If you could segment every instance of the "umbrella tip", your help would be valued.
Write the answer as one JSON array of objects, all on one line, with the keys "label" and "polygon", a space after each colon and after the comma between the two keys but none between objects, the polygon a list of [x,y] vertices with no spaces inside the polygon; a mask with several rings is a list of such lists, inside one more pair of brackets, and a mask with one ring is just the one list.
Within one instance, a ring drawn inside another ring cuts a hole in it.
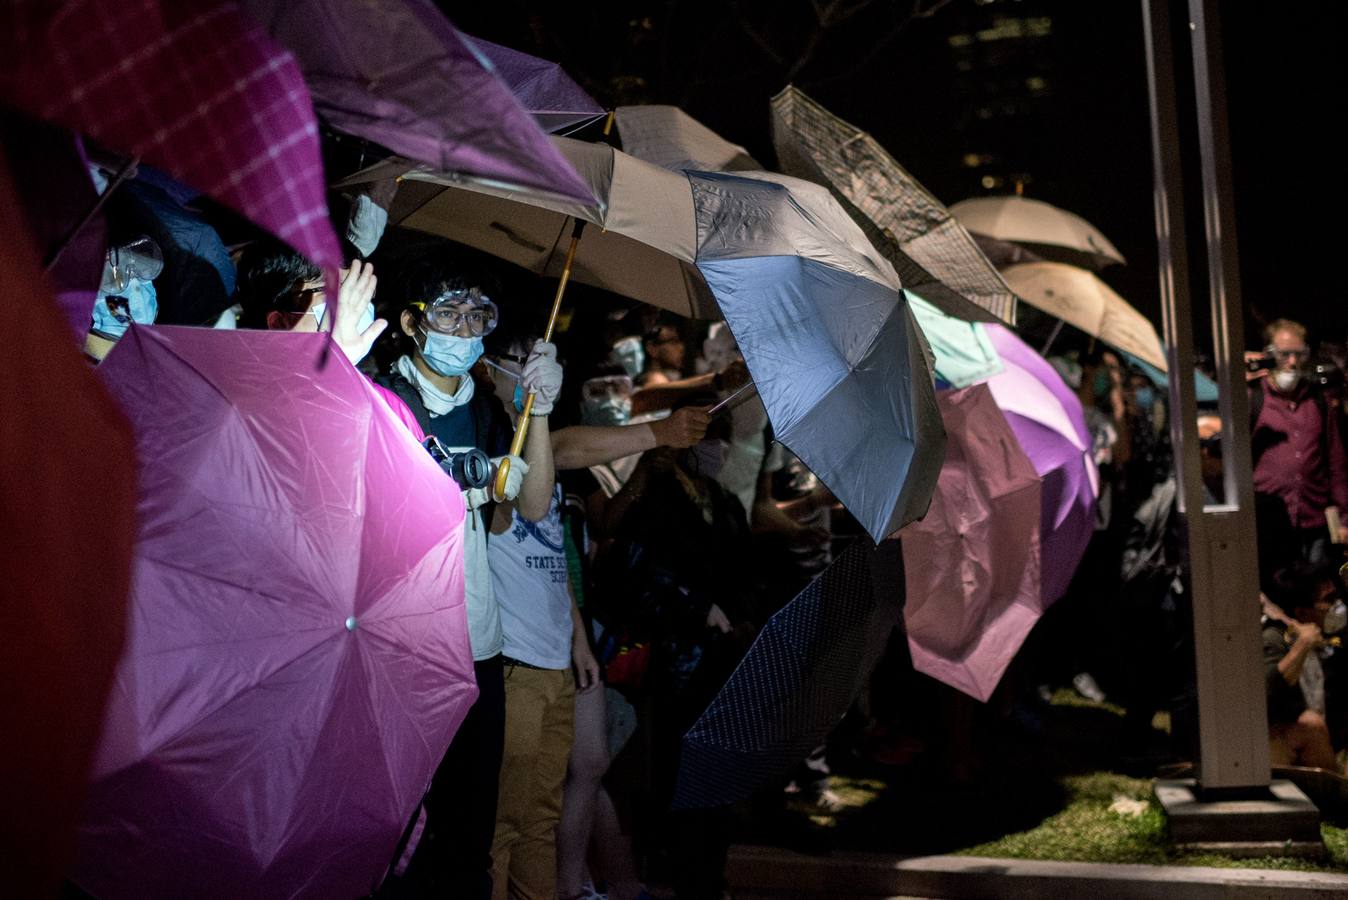
[{"label": "umbrella tip", "polygon": [[352,616],[345,619],[345,626],[348,631],[355,631],[358,623],[356,617]]}]

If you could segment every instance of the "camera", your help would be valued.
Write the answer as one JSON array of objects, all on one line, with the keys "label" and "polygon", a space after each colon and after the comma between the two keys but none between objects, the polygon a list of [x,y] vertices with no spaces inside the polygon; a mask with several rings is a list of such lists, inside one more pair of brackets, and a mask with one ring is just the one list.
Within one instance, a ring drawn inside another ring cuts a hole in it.
[{"label": "camera", "polygon": [[1345,382],[1344,372],[1331,360],[1317,360],[1311,366],[1308,374],[1311,384],[1322,390],[1334,392],[1343,389]]},{"label": "camera", "polygon": [[458,452],[449,452],[435,436],[429,436],[421,443],[439,466],[464,490],[487,487],[491,479],[491,467],[490,460],[484,452],[476,448]]},{"label": "camera", "polygon": [[1277,364],[1273,354],[1266,353],[1258,358],[1253,358],[1246,360],[1245,364],[1247,371],[1252,373],[1264,370],[1272,370],[1276,368]]}]

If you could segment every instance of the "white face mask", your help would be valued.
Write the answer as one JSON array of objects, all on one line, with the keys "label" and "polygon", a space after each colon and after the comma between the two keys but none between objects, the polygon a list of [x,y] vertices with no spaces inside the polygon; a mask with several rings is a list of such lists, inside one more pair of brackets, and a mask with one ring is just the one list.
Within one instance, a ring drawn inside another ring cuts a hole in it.
[{"label": "white face mask", "polygon": [[1323,634],[1332,635],[1341,632],[1348,626],[1348,607],[1343,600],[1336,600],[1325,616],[1322,628]]},{"label": "white face mask", "polygon": [[1289,391],[1296,386],[1301,377],[1300,371],[1295,369],[1281,369],[1274,372],[1272,376],[1274,382],[1279,389],[1283,391]]}]

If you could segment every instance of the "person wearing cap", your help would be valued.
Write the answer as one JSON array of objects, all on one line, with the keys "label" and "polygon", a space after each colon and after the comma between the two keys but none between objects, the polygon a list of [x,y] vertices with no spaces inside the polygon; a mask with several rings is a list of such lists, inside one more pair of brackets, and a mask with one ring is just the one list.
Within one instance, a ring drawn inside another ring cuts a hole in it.
[{"label": "person wearing cap", "polygon": [[[536,394],[522,458],[509,455],[513,425],[501,402],[487,390],[478,391],[470,372],[483,354],[483,339],[496,328],[501,314],[492,297],[495,280],[463,263],[439,257],[409,269],[397,285],[400,326],[395,335],[406,350],[376,381],[391,390],[407,404],[427,434],[436,436],[450,453],[477,447],[493,459],[492,485],[465,492],[467,512],[464,547],[465,604],[479,694],[439,766],[426,801],[428,830],[410,865],[406,879],[426,891],[458,897],[488,898],[492,895],[491,856],[505,728],[505,697],[501,613],[488,562],[488,527],[496,510],[533,524],[549,513],[555,478],[547,418],[561,389],[562,373],[553,344],[535,341],[521,360],[518,381],[521,391]],[[493,497],[495,476],[506,459],[509,463],[504,498]]]}]

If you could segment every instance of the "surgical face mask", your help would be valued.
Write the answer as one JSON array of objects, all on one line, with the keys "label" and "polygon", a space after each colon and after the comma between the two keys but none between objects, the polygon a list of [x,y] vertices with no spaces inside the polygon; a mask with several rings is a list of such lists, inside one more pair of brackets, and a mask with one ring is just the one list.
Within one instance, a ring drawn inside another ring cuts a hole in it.
[{"label": "surgical face mask", "polygon": [[1280,369],[1273,372],[1272,377],[1277,387],[1283,391],[1289,391],[1295,387],[1301,378],[1301,373],[1299,369]]},{"label": "surgical face mask", "polygon": [[420,349],[421,356],[428,366],[436,373],[446,377],[464,376],[483,354],[483,343],[480,337],[466,338],[422,330],[425,340]]},{"label": "surgical face mask", "polygon": [[640,338],[632,335],[614,343],[611,354],[614,363],[621,366],[629,377],[636,378],[643,371],[645,364],[645,351]]},{"label": "surgical face mask", "polygon": [[1341,599],[1335,601],[1325,616],[1322,628],[1323,633],[1329,635],[1338,634],[1348,627],[1348,605]]},{"label": "surgical face mask", "polygon": [[91,329],[103,336],[115,340],[122,337],[132,323],[143,324],[153,324],[157,315],[157,296],[153,284],[148,281],[133,280],[118,294],[110,295],[100,291],[94,304]]},{"label": "surgical face mask", "polygon": [[1153,389],[1145,386],[1139,387],[1135,390],[1135,401],[1138,407],[1143,410],[1150,410],[1155,400]]},{"label": "surgical face mask", "polygon": [[525,397],[521,381],[521,373],[507,369],[488,358],[484,358],[483,362],[490,367],[504,374],[515,381],[515,385],[512,402],[516,412],[523,413]]},{"label": "surgical face mask", "polygon": [[[319,301],[306,311],[304,315],[313,315],[317,323],[316,329],[323,332],[326,319],[326,301]],[[376,317],[375,307],[371,301],[361,315],[356,326],[357,332],[363,332],[372,325]]]},{"label": "surgical face mask", "polygon": [[582,404],[581,416],[583,424],[594,426],[605,426],[626,425],[631,420],[631,397],[613,396],[605,396],[584,400]]},{"label": "surgical face mask", "polygon": [[707,364],[709,372],[722,372],[738,359],[738,349],[733,336],[728,326],[723,322],[717,322],[712,325],[703,344],[703,357]]}]

